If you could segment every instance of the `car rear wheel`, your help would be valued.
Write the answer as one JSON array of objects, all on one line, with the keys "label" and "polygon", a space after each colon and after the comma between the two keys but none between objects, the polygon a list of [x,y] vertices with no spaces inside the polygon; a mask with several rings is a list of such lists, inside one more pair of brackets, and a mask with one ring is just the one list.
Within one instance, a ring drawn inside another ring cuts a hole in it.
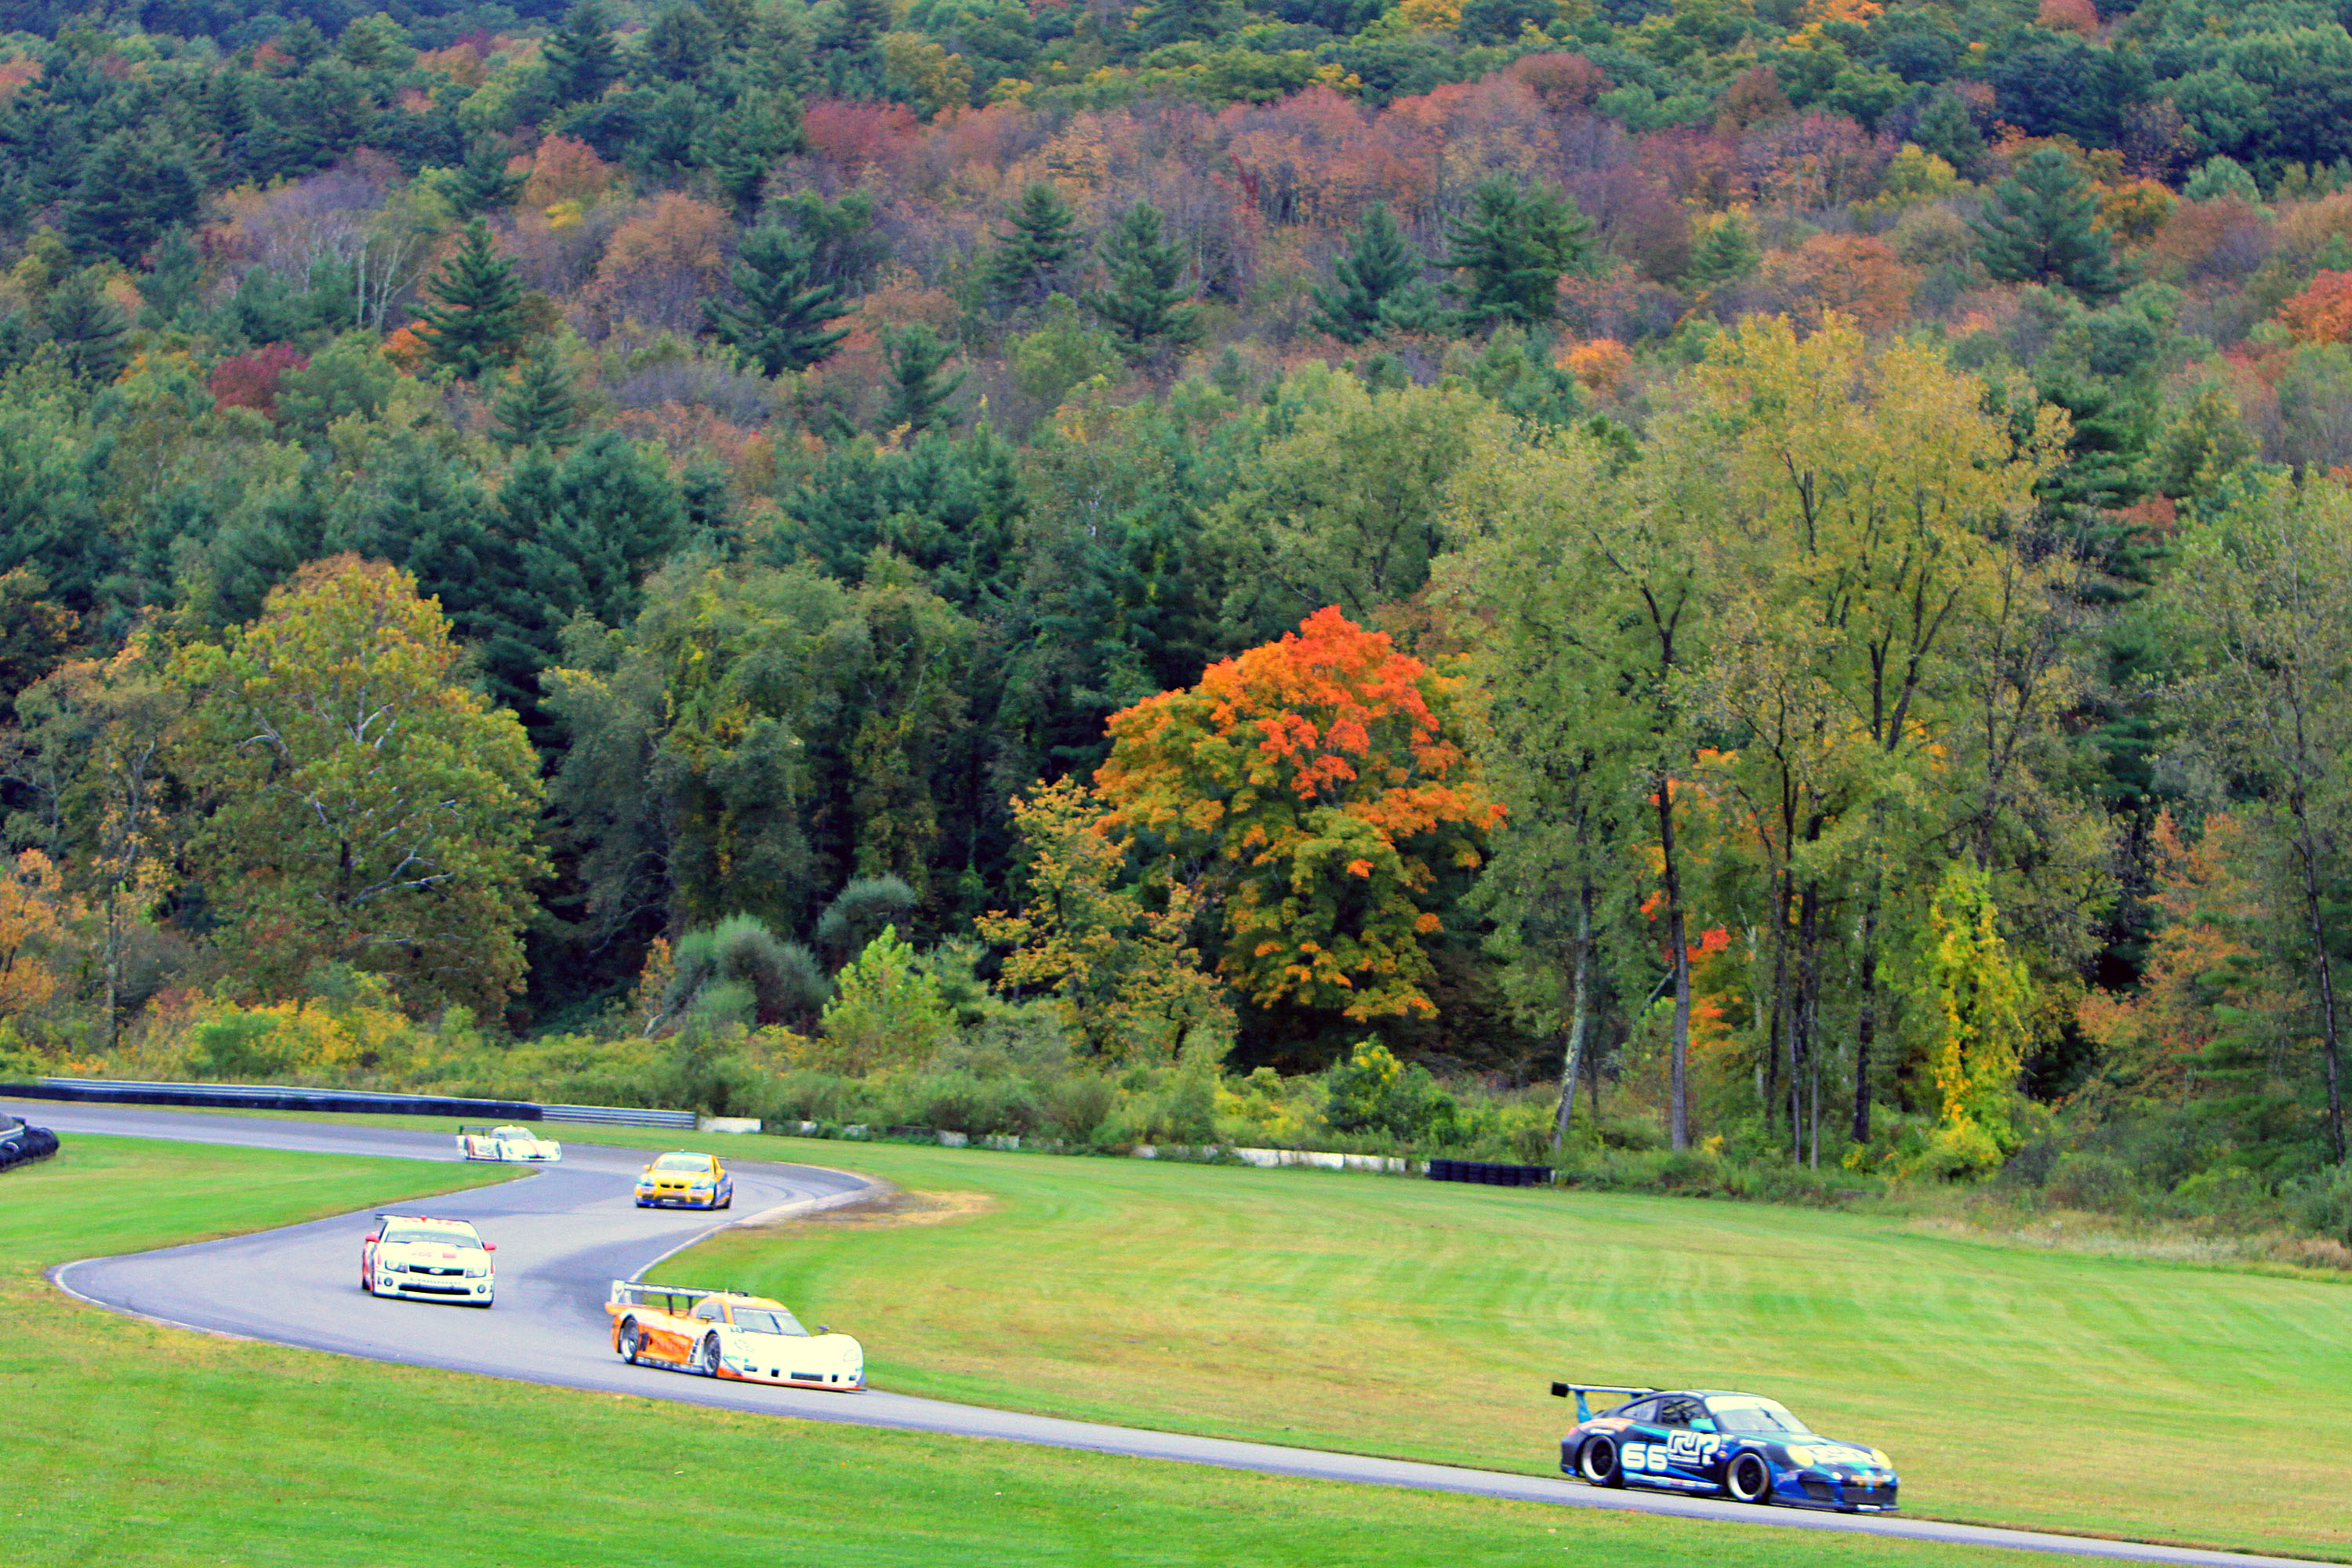
[{"label": "car rear wheel", "polygon": [[1752,1451],[1737,1454],[1731,1460],[1727,1471],[1727,1490],[1734,1500],[1748,1504],[1769,1505],[1772,1490],[1769,1468],[1761,1456]]},{"label": "car rear wheel", "polygon": [[632,1365],[638,1364],[640,1358],[641,1343],[640,1331],[634,1321],[624,1321],[619,1338],[620,1354],[625,1362]]},{"label": "car rear wheel", "polygon": [[1579,1472],[1591,1485],[1612,1488],[1622,1487],[1623,1481],[1617,1447],[1613,1441],[1606,1437],[1596,1437],[1587,1443],[1579,1458]]},{"label": "car rear wheel", "polygon": [[718,1336],[714,1333],[706,1336],[701,1344],[697,1370],[703,1375],[715,1378],[719,1375],[721,1358],[721,1349]]}]

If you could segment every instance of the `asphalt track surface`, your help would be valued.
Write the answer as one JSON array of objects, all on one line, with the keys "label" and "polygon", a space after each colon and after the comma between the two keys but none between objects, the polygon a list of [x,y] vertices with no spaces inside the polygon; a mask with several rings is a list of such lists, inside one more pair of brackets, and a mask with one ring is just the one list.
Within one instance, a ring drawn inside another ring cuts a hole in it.
[{"label": "asphalt track surface", "polygon": [[[846,1173],[798,1165],[734,1162],[735,1207],[728,1215],[635,1209],[628,1189],[645,1152],[572,1142],[562,1163],[513,1182],[401,1205],[407,1211],[471,1220],[497,1247],[497,1306],[491,1310],[371,1297],[358,1288],[357,1256],[368,1213],[155,1252],[74,1262],[50,1271],[57,1285],[89,1302],[178,1326],[382,1361],[809,1419],[1014,1441],[1329,1480],[1391,1485],[1567,1506],[2134,1562],[2285,1568],[2306,1561],[1890,1517],[1841,1516],[1588,1486],[1557,1479],[1080,1423],[872,1391],[841,1395],[713,1380],[623,1364],[612,1352],[605,1302],[612,1279],[632,1278],[719,1225],[853,1202],[874,1184]],[[441,1133],[166,1110],[0,1100],[0,1108],[55,1131],[457,1163],[453,1138]],[[683,1140],[725,1152],[723,1137]],[[678,1279],[680,1284],[725,1286],[728,1281]]]}]

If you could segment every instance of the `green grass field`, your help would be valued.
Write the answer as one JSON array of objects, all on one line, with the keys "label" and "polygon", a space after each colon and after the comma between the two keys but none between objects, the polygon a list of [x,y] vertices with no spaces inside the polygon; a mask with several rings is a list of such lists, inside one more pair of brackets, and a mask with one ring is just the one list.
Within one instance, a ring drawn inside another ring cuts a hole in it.
[{"label": "green grass field", "polygon": [[443,1563],[464,1568],[672,1563],[714,1568],[814,1564],[1325,1565],[1658,1565],[1662,1568],[1999,1568],[2017,1554],[1696,1524],[1272,1478],[1008,1445],[835,1427],[384,1365],[163,1329],[73,1302],[40,1277],[55,1262],[281,1225],[499,1178],[403,1162],[75,1136],[56,1161],[0,1175],[0,1300],[12,1331],[0,1346],[0,1406],[11,1422],[7,1486],[0,1490],[0,1563],[248,1565]]},{"label": "green grass field", "polygon": [[766,1139],[729,1140],[719,1147],[879,1173],[913,1190],[973,1195],[941,1223],[816,1222],[723,1234],[677,1258],[666,1272],[764,1289],[862,1337],[877,1383],[904,1391],[1124,1423],[1537,1472],[1553,1465],[1566,1406],[1544,1394],[1549,1379],[1748,1388],[1781,1397],[1826,1433],[1877,1443],[1901,1465],[1907,1511],[1941,1518],[2346,1557],[2352,1540],[2352,1287],[2327,1282],[1988,1245],[1925,1233],[1896,1218],[1675,1199],[1471,1188],[1388,1178]]}]

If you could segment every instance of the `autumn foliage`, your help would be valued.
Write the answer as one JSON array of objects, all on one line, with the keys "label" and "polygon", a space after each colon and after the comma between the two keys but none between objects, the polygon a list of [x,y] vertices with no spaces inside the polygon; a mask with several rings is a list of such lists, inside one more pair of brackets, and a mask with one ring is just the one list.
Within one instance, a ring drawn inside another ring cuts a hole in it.
[{"label": "autumn foliage", "polygon": [[2307,342],[2341,342],[2352,339],[2352,273],[2322,269],[2306,288],[2280,305],[2276,317],[2298,341]]},{"label": "autumn foliage", "polygon": [[1223,974],[1261,1006],[1286,1001],[1340,1010],[1352,1019],[1433,1015],[1423,986],[1433,973],[1423,942],[1441,930],[1439,880],[1481,864],[1481,836],[1502,818],[1448,724],[1459,684],[1329,607],[1308,616],[1297,631],[1211,667],[1195,688],[1153,697],[1111,718],[1112,755],[1097,775],[1097,792],[1113,807],[1105,826],[1158,838],[1173,857],[1206,862],[1223,904]]}]

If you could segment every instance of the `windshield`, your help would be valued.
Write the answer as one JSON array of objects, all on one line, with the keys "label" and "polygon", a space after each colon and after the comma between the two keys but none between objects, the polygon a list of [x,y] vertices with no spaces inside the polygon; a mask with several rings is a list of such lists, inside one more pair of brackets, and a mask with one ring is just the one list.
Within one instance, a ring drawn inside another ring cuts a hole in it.
[{"label": "windshield", "polygon": [[478,1237],[469,1229],[394,1226],[387,1228],[383,1239],[385,1244],[436,1243],[454,1247],[478,1248],[481,1245]]},{"label": "windshield", "polygon": [[536,1137],[530,1131],[520,1127],[509,1126],[494,1129],[491,1135],[497,1139],[518,1141],[533,1141]]},{"label": "windshield", "polygon": [[654,1164],[656,1171],[667,1172],[709,1173],[709,1157],[689,1154],[676,1153],[661,1156]]},{"label": "windshield", "polygon": [[1707,1401],[1707,1407],[1722,1430],[1727,1433],[1766,1436],[1811,1436],[1804,1422],[1776,1402],[1754,1396],[1717,1397]]},{"label": "windshield", "polygon": [[806,1331],[788,1310],[737,1308],[734,1313],[734,1322],[739,1329],[752,1332],[803,1337],[809,1337]]}]

